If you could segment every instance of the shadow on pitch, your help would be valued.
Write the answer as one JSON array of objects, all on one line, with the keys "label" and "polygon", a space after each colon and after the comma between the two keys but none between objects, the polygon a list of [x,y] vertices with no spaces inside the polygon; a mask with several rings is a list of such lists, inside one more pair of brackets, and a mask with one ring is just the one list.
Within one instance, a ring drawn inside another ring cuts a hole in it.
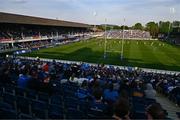
[{"label": "shadow on pitch", "polygon": [[57,59],[66,60],[77,61],[93,63],[102,64],[109,64],[114,65],[127,66],[136,67],[151,68],[167,70],[173,70],[180,71],[180,66],[174,65],[166,65],[159,62],[160,61],[155,62],[147,63],[149,62],[142,60],[144,59],[138,59],[124,58],[123,61],[121,60],[120,55],[119,53],[107,53],[107,56],[105,60],[103,55],[104,55],[103,51],[94,51],[90,48],[86,47],[77,50],[70,53],[63,53],[60,51],[51,52],[47,52],[37,53],[36,55],[30,54],[28,56],[36,57],[37,56],[41,58],[46,58]]}]

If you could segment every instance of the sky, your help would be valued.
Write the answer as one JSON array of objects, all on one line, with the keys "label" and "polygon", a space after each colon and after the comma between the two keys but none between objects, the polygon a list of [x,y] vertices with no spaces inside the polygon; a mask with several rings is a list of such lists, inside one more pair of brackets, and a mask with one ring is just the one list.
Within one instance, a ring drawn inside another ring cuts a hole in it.
[{"label": "sky", "polygon": [[25,15],[41,17],[55,19],[71,21],[84,23],[91,24],[106,24],[104,23],[111,24],[121,25],[125,24],[129,26],[131,26],[138,22],[142,23],[144,26],[147,22],[152,21],[167,21],[180,20],[180,0],[0,0],[0,12],[5,12]]}]

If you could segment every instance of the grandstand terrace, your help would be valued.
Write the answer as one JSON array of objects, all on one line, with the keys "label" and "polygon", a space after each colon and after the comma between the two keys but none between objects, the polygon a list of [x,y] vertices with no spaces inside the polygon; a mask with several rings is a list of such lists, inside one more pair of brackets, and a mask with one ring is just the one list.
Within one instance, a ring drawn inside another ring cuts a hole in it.
[{"label": "grandstand terrace", "polygon": [[174,23],[173,21],[172,28],[172,33],[171,31],[169,39],[171,43],[178,45],[180,45],[180,21],[175,21]]},{"label": "grandstand terrace", "polygon": [[149,32],[148,31],[136,30],[109,30],[111,31],[107,31],[106,36],[107,34],[107,38],[109,38],[122,39],[124,37],[126,39],[135,39],[148,40],[152,38]]},{"label": "grandstand terrace", "polygon": [[22,15],[13,14],[0,12],[0,36],[1,50],[5,49],[21,46],[21,44],[28,44],[29,42],[36,41],[36,43],[40,44],[39,42],[43,41],[47,41],[49,42],[54,39],[59,40],[70,40],[75,39],[78,37],[82,37],[88,34],[85,33],[88,33],[91,26],[87,24],[72,22],[67,21],[50,19],[44,18],[35,17]]},{"label": "grandstand terrace", "polygon": [[[53,60],[48,61],[37,59],[28,59],[16,58],[17,59],[8,58],[4,59],[0,59],[0,77],[3,79],[0,79],[0,96],[1,100],[0,103],[1,107],[0,118],[5,119],[26,119],[67,119],[113,119],[113,109],[118,109],[117,106],[113,106],[117,101],[122,99],[126,101],[127,112],[130,112],[129,117],[133,119],[147,119],[146,113],[146,109],[149,105],[154,104],[160,105],[158,100],[156,102],[156,93],[154,89],[170,97],[168,98],[179,105],[179,93],[176,92],[179,90],[179,74],[165,74],[142,71],[138,69],[125,69],[117,67],[100,65],[92,65],[84,63],[64,63]],[[169,119],[166,109],[160,108],[164,119]],[[119,106],[121,109],[125,109]]]}]

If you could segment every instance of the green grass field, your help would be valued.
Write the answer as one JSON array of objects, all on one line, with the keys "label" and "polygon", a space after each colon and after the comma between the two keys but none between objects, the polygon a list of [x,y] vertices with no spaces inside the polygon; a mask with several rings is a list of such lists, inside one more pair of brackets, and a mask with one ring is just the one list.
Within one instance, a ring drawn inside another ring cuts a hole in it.
[{"label": "green grass field", "polygon": [[105,59],[103,58],[104,46],[104,40],[102,39],[90,39],[92,40],[85,41],[81,41],[79,42],[66,45],[63,45],[52,48],[43,49],[30,53],[22,55],[25,56],[45,58],[58,59],[64,60],[79,61],[94,63],[100,63],[116,65],[130,66],[137,67],[151,68],[167,70],[171,70],[180,71],[180,47],[175,46],[159,41],[144,41],[126,40],[124,43],[124,59],[122,62],[120,59],[121,44],[121,40],[117,40],[113,39],[107,41],[107,51],[109,51],[107,54],[107,58]]}]

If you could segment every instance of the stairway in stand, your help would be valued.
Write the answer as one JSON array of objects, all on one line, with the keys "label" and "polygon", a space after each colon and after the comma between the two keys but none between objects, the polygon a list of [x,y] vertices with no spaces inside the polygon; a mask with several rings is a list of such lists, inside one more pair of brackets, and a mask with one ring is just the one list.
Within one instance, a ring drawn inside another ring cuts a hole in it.
[{"label": "stairway in stand", "polygon": [[174,103],[164,96],[160,94],[157,94],[156,98],[157,102],[159,102],[166,111],[167,109],[168,115],[168,117],[174,120],[178,119],[176,113],[177,112],[179,112],[180,111],[180,107],[176,106],[175,103]]}]

